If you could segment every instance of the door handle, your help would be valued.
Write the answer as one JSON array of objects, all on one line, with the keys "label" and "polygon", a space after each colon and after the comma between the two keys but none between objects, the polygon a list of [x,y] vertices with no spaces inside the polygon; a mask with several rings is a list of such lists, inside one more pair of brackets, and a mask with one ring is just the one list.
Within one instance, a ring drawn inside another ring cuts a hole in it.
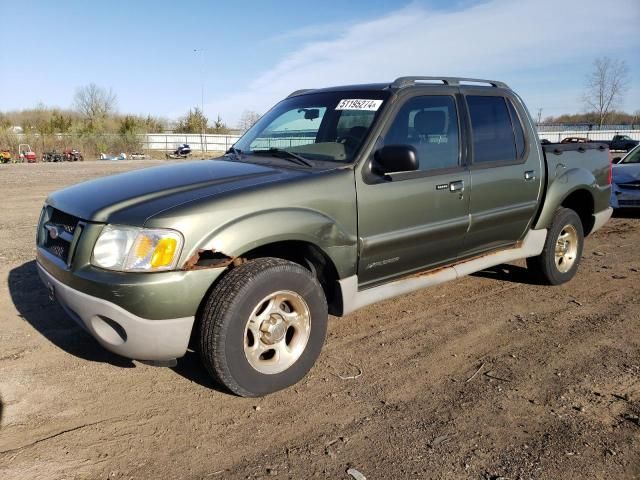
[{"label": "door handle", "polygon": [[536,171],[530,170],[524,172],[524,177],[525,181],[533,181],[536,179],[535,172]]},{"label": "door handle", "polygon": [[457,191],[461,192],[464,191],[464,181],[460,180],[456,181],[453,181],[449,183],[449,188],[451,192],[455,192]]}]

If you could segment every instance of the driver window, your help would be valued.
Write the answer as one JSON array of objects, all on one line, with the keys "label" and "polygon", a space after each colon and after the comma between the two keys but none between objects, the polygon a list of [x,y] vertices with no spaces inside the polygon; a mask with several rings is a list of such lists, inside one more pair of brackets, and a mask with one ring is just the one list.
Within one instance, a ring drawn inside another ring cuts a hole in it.
[{"label": "driver window", "polygon": [[416,149],[419,163],[419,170],[424,171],[452,168],[459,166],[459,140],[457,114],[454,98],[449,96],[421,96],[409,99],[396,115],[384,138],[384,145],[411,145]]}]

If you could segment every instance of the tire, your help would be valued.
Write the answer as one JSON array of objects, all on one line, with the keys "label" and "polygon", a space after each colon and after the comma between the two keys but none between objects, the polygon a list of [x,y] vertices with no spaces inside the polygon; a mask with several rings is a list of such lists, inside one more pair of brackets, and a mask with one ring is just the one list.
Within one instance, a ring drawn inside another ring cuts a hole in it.
[{"label": "tire", "polygon": [[[560,208],[556,213],[547,235],[542,253],[535,257],[527,258],[527,264],[528,270],[544,283],[551,285],[559,285],[570,281],[575,275],[578,269],[582,255],[584,243],[584,234],[581,220],[575,211],[567,208]],[[556,255],[556,246],[565,252],[560,252]],[[564,239],[563,245],[559,244]]]},{"label": "tire", "polygon": [[262,396],[288,387],[300,381],[309,371],[319,356],[325,339],[328,318],[327,305],[324,293],[317,279],[310,271],[295,263],[280,259],[267,257],[253,260],[234,268],[226,274],[210,293],[201,311],[197,340],[202,363],[215,380],[236,395],[247,397]]}]

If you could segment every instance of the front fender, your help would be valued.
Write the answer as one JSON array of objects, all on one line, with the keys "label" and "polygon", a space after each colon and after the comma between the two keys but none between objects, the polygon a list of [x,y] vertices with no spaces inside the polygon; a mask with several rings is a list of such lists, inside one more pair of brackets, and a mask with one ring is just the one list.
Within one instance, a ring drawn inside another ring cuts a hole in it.
[{"label": "front fender", "polygon": [[557,209],[561,206],[565,199],[574,192],[580,190],[587,190],[594,199],[594,205],[597,204],[595,196],[600,196],[603,189],[599,187],[595,176],[589,171],[583,168],[571,168],[565,170],[558,174],[552,181],[546,192],[543,206],[537,222],[534,228],[537,229],[549,228]]},{"label": "front fender", "polygon": [[324,251],[334,264],[340,278],[355,274],[357,251],[357,236],[325,214],[314,210],[303,208],[280,208],[256,212],[233,220],[220,226],[200,241],[190,256],[203,249],[220,253],[231,258],[239,257],[256,248],[281,241],[303,241],[314,245]]}]

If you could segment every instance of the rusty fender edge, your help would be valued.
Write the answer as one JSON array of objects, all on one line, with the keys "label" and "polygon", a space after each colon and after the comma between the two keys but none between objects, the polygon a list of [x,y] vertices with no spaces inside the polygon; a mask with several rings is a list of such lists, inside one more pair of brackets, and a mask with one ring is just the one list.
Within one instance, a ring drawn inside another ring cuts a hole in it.
[{"label": "rusty fender edge", "polygon": [[198,270],[212,268],[223,268],[230,265],[239,266],[247,261],[242,257],[232,257],[215,250],[210,250],[200,249],[189,258],[185,263],[182,270],[187,271]]},{"label": "rusty fender edge", "polygon": [[444,267],[418,274],[413,274],[407,277],[378,286],[362,290],[358,290],[358,277],[355,275],[339,280],[343,307],[342,316],[364,307],[381,301],[452,280],[507,262],[539,255],[543,249],[547,234],[547,229],[529,230],[520,245],[489,253],[479,257],[475,257],[450,266]]}]

